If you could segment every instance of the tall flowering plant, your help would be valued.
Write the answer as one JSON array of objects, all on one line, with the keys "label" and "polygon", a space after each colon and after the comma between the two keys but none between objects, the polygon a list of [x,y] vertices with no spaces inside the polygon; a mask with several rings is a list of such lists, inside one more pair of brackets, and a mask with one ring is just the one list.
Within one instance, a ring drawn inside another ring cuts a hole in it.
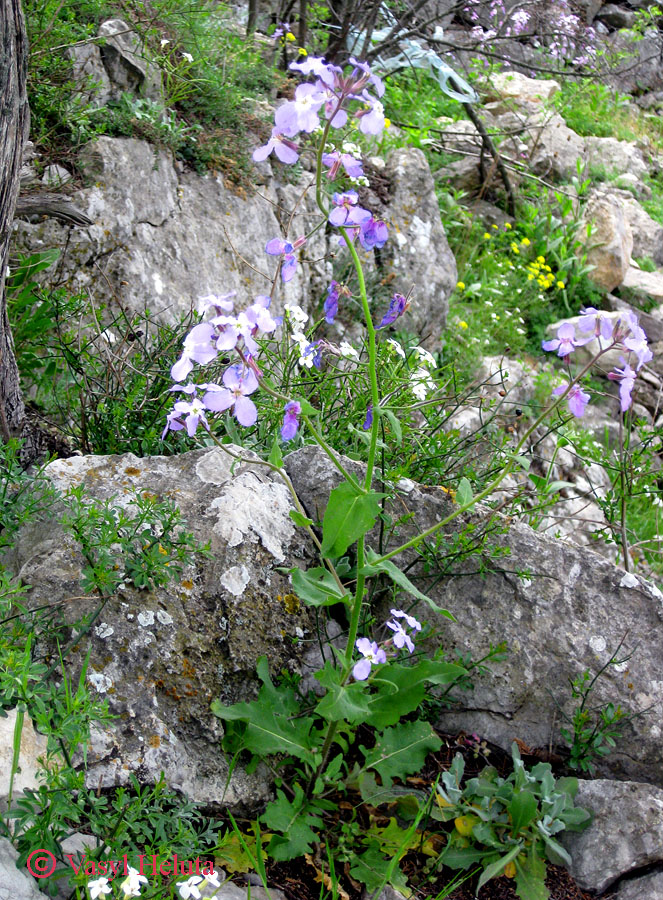
[{"label": "tall flowering plant", "polygon": [[[411,299],[398,292],[373,322],[360,254],[383,246],[389,238],[387,225],[362,206],[359,195],[345,180],[363,178],[362,160],[357,150],[343,141],[343,131],[352,121],[363,135],[378,136],[385,126],[382,80],[364,63],[353,59],[344,68],[311,56],[289,66],[304,79],[291,99],[277,108],[271,138],[252,155],[258,164],[273,154],[285,165],[293,165],[308,149],[312,135],[320,135],[315,149],[316,197],[322,224],[337,235],[354,268],[366,335],[365,359],[347,342],[338,348],[303,333],[308,314],[286,302],[283,317],[272,314],[272,299],[278,283],[292,280],[309,236],[272,238],[264,249],[277,263],[271,293],[257,297],[244,309],[238,310],[232,295],[204,297],[199,310],[205,319],[186,336],[181,357],[173,367],[174,391],[184,394],[168,415],[164,432],[186,430],[191,437],[198,429],[215,439],[210,417],[221,412],[234,417],[239,425],[248,428],[258,421],[258,396],[281,409],[280,439],[288,443],[302,430],[325,451],[344,480],[331,492],[324,515],[321,539],[314,531],[285,472],[278,444],[262,464],[274,470],[285,482],[293,498],[295,522],[307,529],[319,553],[320,566],[289,571],[293,589],[302,601],[314,607],[345,605],[348,623],[346,645],[316,674],[322,696],[304,708],[294,689],[274,687],[264,658],[257,664],[262,686],[255,701],[226,706],[216,700],[211,708],[225,723],[224,747],[231,753],[246,752],[256,757],[284,755],[295,769],[288,793],[279,788],[261,819],[273,835],[267,851],[281,861],[310,852],[329,802],[327,796],[349,782],[367,790],[378,772],[384,785],[419,770],[427,752],[441,746],[428,721],[402,721],[418,709],[430,685],[449,685],[468,674],[462,666],[446,662],[440,653],[426,659],[417,645],[423,626],[408,610],[392,608],[391,617],[373,634],[359,634],[370,577],[389,578],[411,602],[427,603],[436,613],[453,618],[419,590],[393,560],[403,552],[418,546],[489,495],[522,458],[518,452],[546,413],[531,425],[498,476],[475,497],[466,478],[458,484],[453,509],[440,522],[388,553],[379,554],[369,547],[367,537],[376,524],[385,495],[373,486],[381,418],[389,412],[378,382],[379,342],[387,352],[404,353],[398,343],[384,336],[384,330],[407,313]],[[300,369],[317,369],[328,352],[344,356],[348,365],[363,365],[369,385],[362,430],[366,437],[365,475],[356,478],[328,445],[315,422],[316,411],[305,398],[281,391],[261,370],[260,343],[275,336],[279,328],[287,329]],[[434,357],[417,347],[417,366],[410,387],[413,397],[422,402],[433,388]],[[587,314],[587,333],[580,337],[564,326],[549,347],[565,359],[589,337],[589,322],[600,328],[600,316]],[[578,383],[588,366],[555,395],[552,409],[566,402],[575,415],[581,414],[587,401]],[[229,356],[234,357],[217,382],[196,383],[188,380],[195,367]],[[360,722],[377,729],[375,748],[358,747],[354,763],[347,763],[346,751]],[[332,323],[349,295],[347,286],[331,281],[324,304],[325,321]],[[643,362],[647,352],[634,322],[611,337],[613,347],[620,341]],[[627,361],[616,374],[629,397],[631,370]],[[338,132],[341,136],[331,145],[330,134]],[[220,443],[232,456],[237,452]]]}]

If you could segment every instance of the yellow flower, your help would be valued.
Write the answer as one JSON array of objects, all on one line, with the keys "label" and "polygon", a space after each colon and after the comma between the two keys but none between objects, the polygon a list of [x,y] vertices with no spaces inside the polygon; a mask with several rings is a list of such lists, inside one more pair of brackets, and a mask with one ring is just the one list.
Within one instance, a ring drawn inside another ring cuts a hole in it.
[{"label": "yellow flower", "polygon": [[505,222],[504,225],[505,230],[511,230],[512,228],[511,224],[509,222]]},{"label": "yellow flower", "polygon": [[549,265],[545,265],[544,268],[547,272],[551,272],[552,271],[550,266]]},{"label": "yellow flower", "polygon": [[458,324],[461,329],[466,330],[468,327],[468,323],[463,320],[461,320]]},{"label": "yellow flower", "polygon": [[486,232],[485,232],[483,236],[485,240],[486,239],[490,239],[491,237],[490,233]]},{"label": "yellow flower", "polygon": [[535,275],[531,273],[528,276],[528,281],[534,280]]},{"label": "yellow flower", "polygon": [[530,246],[530,240],[526,237],[522,239],[521,244],[522,245],[528,247],[526,246]]},{"label": "yellow flower", "polygon": [[493,224],[492,227],[493,229],[498,230],[498,226],[497,224]]},{"label": "yellow flower", "polygon": [[557,285],[556,285],[558,289],[563,290],[565,287],[565,283],[562,281],[557,281]]},{"label": "yellow flower", "polygon": [[290,32],[289,32],[285,34],[285,40],[289,42],[294,42],[296,39],[295,35]]},{"label": "yellow flower", "polygon": [[302,47],[301,46],[298,50],[299,55],[304,57],[308,56],[308,53],[306,49]]},{"label": "yellow flower", "polygon": [[466,286],[464,282],[462,281],[458,281],[456,287],[459,290],[464,290]]},{"label": "yellow flower", "polygon": [[391,120],[387,117],[385,117],[384,120],[384,127],[386,128],[390,128],[391,126]]},{"label": "yellow flower", "polygon": [[536,261],[541,264],[544,264],[545,262],[545,257],[540,255],[541,256],[538,256]]}]

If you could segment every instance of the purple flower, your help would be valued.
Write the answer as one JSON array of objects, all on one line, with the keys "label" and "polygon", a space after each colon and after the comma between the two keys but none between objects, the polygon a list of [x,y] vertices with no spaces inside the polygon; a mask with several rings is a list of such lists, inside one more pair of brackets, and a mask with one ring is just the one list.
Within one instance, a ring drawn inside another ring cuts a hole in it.
[{"label": "purple flower", "polygon": [[371,218],[360,225],[359,234],[359,239],[362,246],[365,250],[369,251],[375,248],[379,249],[383,247],[388,238],[388,230],[385,223],[375,219],[371,215]]},{"label": "purple flower", "polygon": [[338,304],[340,293],[340,287],[339,283],[333,280],[328,288],[328,294],[324,304],[325,319],[328,324],[332,324],[338,312]]},{"label": "purple flower", "polygon": [[332,198],[332,202],[335,208],[330,212],[329,219],[330,224],[337,226],[360,226],[371,218],[371,213],[363,208],[358,206],[358,194],[353,189],[343,193],[335,192]]},{"label": "purple flower", "polygon": [[581,346],[593,340],[593,336],[581,340],[576,339],[575,330],[574,325],[568,322],[564,322],[559,326],[556,339],[542,342],[542,348],[547,351],[557,350],[558,357],[565,357],[575,350],[576,347]]},{"label": "purple flower", "polygon": [[420,622],[414,617],[408,614],[401,610],[397,610],[392,608],[390,613],[396,618],[404,618],[406,621],[410,629],[417,631],[420,631],[422,627]]},{"label": "purple flower", "polygon": [[295,99],[282,104],[275,112],[275,125],[279,132],[292,137],[301,131],[309,133],[315,130],[319,125],[319,111],[326,99],[326,94],[319,89],[317,85],[306,83],[299,85],[295,92]]},{"label": "purple flower", "polygon": [[387,312],[383,317],[379,325],[377,330],[381,329],[390,325],[394,322],[409,309],[410,303],[409,299],[397,292],[392,298]]},{"label": "purple flower", "polygon": [[627,314],[627,320],[632,334],[623,341],[624,346],[635,354],[638,358],[638,363],[637,370],[653,358],[653,353],[649,348],[646,334],[639,324],[637,317],[632,311]]},{"label": "purple flower", "polygon": [[[567,397],[567,402],[569,410],[575,417],[583,417],[585,409],[590,400],[590,395],[581,390],[580,386],[576,384],[571,389]],[[569,385],[566,383],[555,388],[552,393],[556,396],[559,396],[565,392]]]},{"label": "purple flower", "polygon": [[291,62],[289,68],[298,71],[304,75],[313,74],[329,87],[334,87],[336,83],[336,75],[343,72],[340,67],[325,63],[323,58],[308,57],[303,62]]},{"label": "purple flower", "polygon": [[608,374],[609,379],[620,382],[619,390],[621,411],[624,412],[631,406],[632,400],[631,395],[637,374],[625,361],[622,356],[619,361],[624,365],[622,369],[616,368],[615,371]]},{"label": "purple flower", "polygon": [[[378,97],[382,97],[385,92],[384,84],[378,75],[371,72],[370,66],[366,63],[358,61],[353,57],[350,57],[349,62],[351,64],[357,69],[361,70],[368,82],[374,85]],[[353,76],[358,73],[353,72]]]},{"label": "purple flower", "polygon": [[366,415],[365,419],[362,425],[363,430],[367,431],[372,428],[373,420],[373,406],[370,402],[367,408]]},{"label": "purple flower", "polygon": [[284,441],[292,440],[296,435],[299,425],[299,420],[298,418],[301,413],[301,405],[296,401],[291,401],[285,404],[283,424],[281,430],[281,436]]},{"label": "purple flower", "polygon": [[333,152],[323,154],[322,161],[330,170],[327,174],[328,180],[334,180],[342,166],[349,178],[356,178],[364,175],[363,170],[362,161],[357,159],[350,154],[334,150]]},{"label": "purple flower", "polygon": [[380,135],[384,129],[385,123],[384,108],[380,101],[373,98],[365,91],[362,94],[362,98],[367,108],[359,111],[356,115],[359,119],[359,129],[363,134]]},{"label": "purple flower", "polygon": [[355,645],[358,651],[362,654],[363,658],[353,666],[353,677],[357,680],[365,680],[369,677],[372,665],[382,664],[386,662],[386,654],[376,643],[371,641],[367,638],[358,638]]},{"label": "purple flower", "polygon": [[600,336],[607,341],[611,341],[613,337],[613,324],[611,320],[602,314],[595,308],[590,307],[580,312],[581,320],[579,324],[580,331],[587,333],[592,331],[594,336]]},{"label": "purple flower", "polygon": [[193,368],[193,363],[206,364],[216,357],[218,353],[215,343],[215,329],[211,323],[199,323],[185,336],[183,354],[177,362],[171,367],[171,377],[178,382],[187,377]]},{"label": "purple flower", "polygon": [[413,653],[415,648],[412,640],[399,621],[387,621],[385,625],[394,632],[393,641],[395,647],[402,649],[405,645],[410,653]]},{"label": "purple flower", "polygon": [[272,135],[267,144],[254,150],[252,157],[254,161],[259,162],[266,160],[269,155],[274,152],[277,158],[285,164],[294,164],[299,159],[298,146],[275,127],[272,131]]},{"label": "purple flower", "polygon": [[202,422],[205,428],[209,431],[209,425],[205,416],[206,408],[204,402],[196,398],[189,402],[187,401],[178,401],[174,404],[173,411],[167,415],[167,422],[162,435],[162,441],[169,430],[176,431],[181,430],[186,427],[187,432],[190,437],[193,437],[200,422]]},{"label": "purple flower", "polygon": [[278,256],[282,256],[281,275],[283,281],[287,283],[294,276],[297,264],[297,259],[294,252],[305,243],[305,238],[300,238],[296,240],[294,244],[282,240],[278,238],[274,238],[266,244],[265,250],[269,255]]},{"label": "purple flower", "polygon": [[257,417],[257,410],[254,403],[247,396],[252,393],[260,386],[253,370],[240,363],[227,368],[223,375],[224,389],[217,386],[208,385],[209,390],[203,397],[204,406],[211,411],[218,412],[228,410],[234,405],[234,415],[239,423],[245,427],[255,424]]}]

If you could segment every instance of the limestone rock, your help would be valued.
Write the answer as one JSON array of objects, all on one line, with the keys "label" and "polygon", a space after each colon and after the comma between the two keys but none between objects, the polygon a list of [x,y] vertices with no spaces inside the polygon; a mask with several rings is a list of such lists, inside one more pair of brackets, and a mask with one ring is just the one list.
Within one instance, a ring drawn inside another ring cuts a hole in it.
[{"label": "limestone rock", "polygon": [[[503,532],[490,541],[506,553],[467,559],[439,581],[429,566],[420,584],[435,602],[455,615],[455,623],[434,615],[425,604],[417,606],[419,617],[433,624],[446,651],[470,652],[475,660],[504,639],[509,647],[505,661],[491,666],[491,675],[479,680],[456,708],[440,716],[442,730],[475,732],[507,749],[516,737],[537,748],[560,745],[558,703],[567,715],[573,710],[567,679],[602,668],[623,640],[621,655],[634,651],[627,664],[609,668],[594,688],[592,706],[614,701],[633,712],[643,712],[627,722],[612,754],[603,762],[604,771],[661,785],[663,778],[663,745],[656,707],[663,699],[663,683],[658,677],[663,665],[659,636],[663,620],[663,594],[653,585],[634,575],[625,580],[623,571],[590,550],[539,534],[524,524],[501,521]],[[317,451],[309,446],[286,457],[286,468],[311,517],[319,516],[338,477]],[[452,508],[447,495],[437,488],[410,484],[398,496],[389,512],[393,517],[413,517],[401,526],[396,540],[401,543],[447,516]],[[486,524],[485,511],[479,511],[471,518],[476,530]],[[408,566],[415,558],[407,552],[397,563]],[[382,545],[385,553],[397,546],[393,537]],[[418,572],[415,564],[408,572],[416,581]]]},{"label": "limestone rock", "polygon": [[663,900],[663,872],[655,872],[640,877],[636,877],[620,884],[618,892],[615,896],[613,900]]},{"label": "limestone rock", "polygon": [[16,865],[19,855],[12,845],[6,838],[2,837],[0,841],[0,900],[40,900],[44,900],[44,895],[38,888],[34,879],[21,869],[17,869]]},{"label": "limestone rock", "polygon": [[[650,864],[663,863],[663,790],[642,783],[596,780],[581,782],[574,804],[592,811],[594,818],[591,826],[583,832],[565,834],[562,838],[572,857],[571,873],[582,889],[602,893],[621,876]],[[649,893],[640,893],[637,898],[654,900]]]},{"label": "limestone rock", "polygon": [[[38,759],[46,754],[47,746],[47,738],[35,731],[30,717],[26,715],[24,719],[21,740],[21,750],[19,758],[19,771],[15,776],[13,786],[13,804],[25,789],[38,790],[40,783],[37,778],[37,772],[39,767]],[[13,741],[16,718],[16,708],[9,711],[7,716],[0,719],[0,810],[6,810],[9,791],[10,777],[13,755]]]},{"label": "limestone rock", "polygon": [[649,272],[630,266],[627,270],[620,286],[638,294],[644,295],[655,300],[658,305],[663,304],[663,270],[659,270],[655,272]]},{"label": "limestone rock", "polygon": [[545,177],[551,177],[567,180],[577,174],[578,161],[585,158],[585,140],[569,128],[558,113],[546,113],[539,116],[539,124],[532,129],[530,166],[535,174]]},{"label": "limestone rock", "polygon": [[163,91],[160,71],[148,58],[137,34],[122,19],[116,18],[105,21],[99,26],[98,36],[104,39],[101,45],[101,56],[111,84],[111,96],[118,97],[124,92],[142,95],[154,101],[162,101]]},{"label": "limestone rock", "polygon": [[585,142],[588,163],[604,167],[608,173],[617,174],[628,173],[634,175],[638,178],[642,178],[649,170],[642,151],[635,142],[623,141],[608,137],[598,137],[590,136],[585,138]]},{"label": "limestone rock", "polygon": [[[607,291],[611,291],[623,282],[630,263],[633,247],[633,235],[622,205],[612,194],[593,189],[590,193],[578,231],[578,237],[587,249],[587,262],[595,267],[589,277],[599,286]],[[592,225],[591,235],[587,236],[587,223]]]},{"label": "limestone rock", "polygon": [[390,227],[389,240],[380,253],[380,272],[390,279],[390,286],[394,291],[406,294],[413,289],[412,305],[408,313],[407,327],[419,334],[424,343],[434,343],[438,340],[446,322],[448,299],[457,282],[457,267],[442,225],[433,179],[423,152],[415,148],[400,148],[391,152],[387,158],[385,174],[390,187],[388,202],[378,211]]},{"label": "limestone rock", "polygon": [[631,28],[635,22],[635,12],[613,3],[606,3],[597,14],[597,18],[611,28],[618,29]]},{"label": "limestone rock", "polygon": [[663,86],[663,34],[655,28],[648,28],[640,40],[634,41],[632,35],[627,31],[615,33],[608,38],[609,51],[624,54],[619,62],[605,77],[606,81],[623,93],[637,94],[661,90]]},{"label": "limestone rock", "polygon": [[95,108],[103,107],[111,99],[112,91],[111,82],[102,61],[101,50],[95,42],[67,48],[64,53],[72,62],[72,78],[78,87],[82,100]]},{"label": "limestone rock", "polygon": [[[287,578],[277,567],[308,559],[309,549],[289,518],[290,496],[284,484],[263,466],[238,463],[220,449],[209,449],[168,457],[75,457],[50,463],[45,473],[61,491],[83,483],[86,498],[109,499],[125,507],[136,491],[170,499],[182,510],[184,527],[192,531],[201,544],[211,542],[211,557],[194,559],[179,581],[159,590],[141,591],[128,587],[118,591],[106,605],[92,631],[88,684],[107,700],[116,720],[94,730],[88,756],[87,785],[107,787],[127,782],[130,772],[149,784],[164,772],[168,783],[194,800],[215,806],[255,805],[265,799],[269,787],[264,771],[249,777],[238,771],[225,790],[228,763],[218,744],[223,732],[221,720],[210,714],[209,703],[216,697],[227,703],[250,697],[255,690],[255,660],[265,654],[274,670],[297,667],[297,642],[311,638],[313,626],[307,609],[294,608],[283,599],[292,592]],[[22,534],[8,564],[30,586],[33,602],[62,602],[72,624],[91,611],[91,600],[81,596],[79,581],[82,559],[72,539],[64,536],[54,515],[48,523],[38,523]],[[87,649],[83,645],[75,661],[80,665]]]},{"label": "limestone rock", "polygon": [[523,102],[540,104],[552,98],[560,89],[560,84],[552,79],[546,80],[529,78],[522,74],[513,71],[496,73],[490,75],[491,86],[495,94],[502,99],[513,99],[518,103]]},{"label": "limestone rock", "polygon": [[632,256],[637,259],[648,257],[659,265],[663,265],[663,225],[655,220],[647,213],[636,199],[631,196],[622,198],[622,203],[626,219],[633,236],[633,245]]}]

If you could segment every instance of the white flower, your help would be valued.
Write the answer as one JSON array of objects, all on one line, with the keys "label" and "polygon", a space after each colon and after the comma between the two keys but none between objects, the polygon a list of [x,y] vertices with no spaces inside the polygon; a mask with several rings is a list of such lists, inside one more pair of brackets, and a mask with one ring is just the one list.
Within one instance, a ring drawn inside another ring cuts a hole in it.
[{"label": "white flower", "polygon": [[410,387],[415,396],[421,401],[425,400],[429,391],[434,390],[436,386],[427,369],[419,368],[412,373]]},{"label": "white flower", "polygon": [[295,304],[286,304],[284,308],[288,320],[296,326],[302,327],[308,322],[309,318],[308,314],[304,312],[301,307]]},{"label": "white flower", "polygon": [[194,62],[193,61],[193,57],[190,53],[184,52],[183,51],[182,56],[183,58],[190,63]]},{"label": "white flower", "polygon": [[357,350],[350,344],[346,341],[342,341],[339,347],[339,350],[342,356],[349,358],[359,359],[359,355]]},{"label": "white flower", "polygon": [[111,887],[108,882],[108,879],[104,877],[100,877],[99,879],[88,882],[87,888],[90,894],[91,900],[95,900],[103,894],[107,894],[111,893]]},{"label": "white flower", "polygon": [[199,876],[192,876],[185,882],[176,883],[182,900],[188,900],[188,898],[194,898],[194,900],[200,900],[201,894],[197,887],[203,880],[203,878]]},{"label": "white flower", "polygon": [[387,342],[393,350],[395,352],[404,359],[407,357],[404,350],[400,343],[393,339],[389,338]]},{"label": "white flower", "polygon": [[134,868],[130,866],[128,870],[129,873],[126,879],[122,882],[121,887],[126,897],[136,897],[140,896],[140,887],[141,883],[147,883],[148,879]]},{"label": "white flower", "polygon": [[221,885],[217,871],[212,870],[213,872],[205,874],[205,879],[208,885],[215,887],[220,887]]},{"label": "white flower", "polygon": [[437,364],[434,358],[430,352],[419,346],[413,348],[420,365],[427,366],[431,368],[436,368]]},{"label": "white flower", "polygon": [[166,46],[170,43],[170,40],[168,39],[161,39],[160,44],[160,45],[162,48]]}]

